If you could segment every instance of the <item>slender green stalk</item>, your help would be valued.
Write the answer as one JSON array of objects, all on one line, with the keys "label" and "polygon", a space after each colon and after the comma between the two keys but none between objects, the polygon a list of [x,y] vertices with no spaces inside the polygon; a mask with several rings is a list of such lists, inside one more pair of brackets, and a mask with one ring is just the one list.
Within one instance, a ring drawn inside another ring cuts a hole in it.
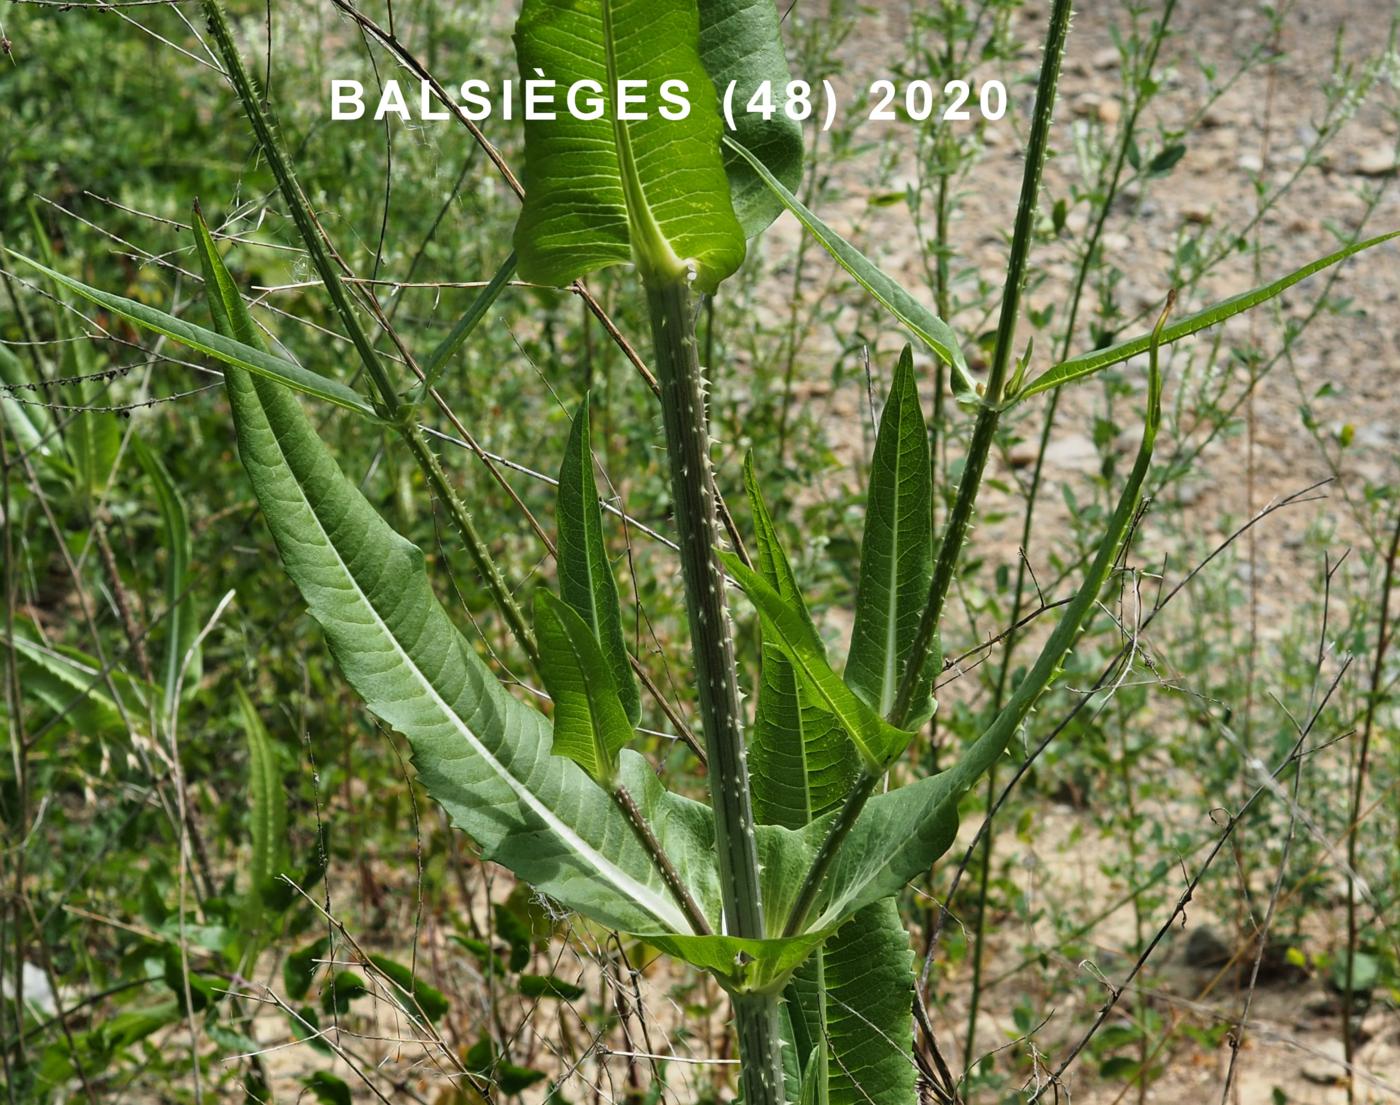
[{"label": "slender green stalk", "polygon": [[[643,270],[654,341],[674,505],[712,803],[725,933],[756,939],[766,936],[751,798],[730,622],[725,599],[725,580],[717,552],[721,532],[710,461],[710,440],[694,322],[694,301],[684,278]],[[777,996],[736,996],[734,1004],[742,1057],[741,1080],[747,1105],[782,1105],[784,1098]]]},{"label": "slender green stalk", "polygon": [[[999,324],[996,351],[960,484],[935,564],[929,595],[889,719],[897,727],[906,719],[927,660],[968,527],[999,418],[1030,243],[1035,206],[1047,153],[1048,137],[1061,62],[1071,14],[1072,0],[1056,0],[1051,14],[1016,220]],[[821,845],[784,927],[785,934],[800,932],[842,841],[857,820],[877,781],[865,775],[856,785]],[[1020,706],[1023,692],[1030,692],[1011,726],[1019,725],[1030,705],[1053,677],[1061,656],[1042,673],[1040,663],[1024,681],[1015,697],[976,745],[989,748],[988,738],[1009,740],[1009,731],[1001,731],[1013,706]],[[1071,640],[1079,625],[1066,626],[1079,599],[1078,595],[1050,639],[1054,643],[1066,629]],[[1039,681],[1032,691],[1030,685],[1037,677]]]},{"label": "slender green stalk", "polygon": [[[503,617],[532,665],[538,667],[538,649],[528,622],[463,503],[420,430],[409,419],[413,404],[403,405],[393,382],[363,328],[329,250],[327,242],[276,135],[274,123],[242,61],[219,0],[204,0],[205,14],[221,60],[283,194],[303,242],[348,335],[373,381],[381,405],[408,447],[430,488],[443,504]],[[482,291],[480,299],[484,304],[508,277],[498,273],[493,285]],[[513,267],[513,258],[502,267],[505,274]]]},{"label": "slender green stalk", "polygon": [[1054,0],[1038,86],[999,319],[994,354],[958,491],[939,548],[928,597],[889,719],[900,726],[908,715],[941,618],[976,502],[986,464],[995,436],[1012,353],[1041,180],[1048,151],[1048,140],[1062,59],[1071,17],[1072,0]]},{"label": "slender green stalk", "polygon": [[612,790],[612,797],[631,825],[635,834],[652,859],[671,893],[686,915],[696,934],[708,935],[712,933],[708,921],[663,847],[647,819],[626,787],[620,784]]},{"label": "slender green stalk", "polygon": [[[1137,121],[1148,97],[1140,91],[1142,84],[1150,77],[1177,0],[1166,0],[1144,63],[1141,79],[1134,82],[1137,91],[1126,116],[1109,178],[1077,272],[1068,307],[1066,324],[1057,362],[1068,358],[1086,282],[1095,257],[1135,139]],[[1016,645],[1020,642],[1017,627],[1023,612],[1033,525],[1049,442],[1055,425],[1061,392],[1058,388],[1051,393],[1041,430],[1023,522],[1009,624],[1012,628],[1006,638],[993,697],[993,709],[999,709],[1004,700]],[[985,946],[985,910],[979,910],[974,925],[972,986],[965,1037],[965,1066],[969,1066],[974,1052]],[[985,902],[989,885],[994,838],[990,823],[984,835],[979,860],[979,901]],[[987,808],[991,810],[997,790],[997,773],[994,765],[987,778]]]}]

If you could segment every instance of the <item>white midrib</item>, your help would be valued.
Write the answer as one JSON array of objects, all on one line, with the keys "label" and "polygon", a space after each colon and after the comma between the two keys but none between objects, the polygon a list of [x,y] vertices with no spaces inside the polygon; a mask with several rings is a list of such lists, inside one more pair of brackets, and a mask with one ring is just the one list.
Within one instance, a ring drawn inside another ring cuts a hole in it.
[{"label": "white midrib", "polygon": [[899,447],[898,432],[900,427],[896,424],[893,428],[896,434],[893,491],[893,516],[891,520],[891,537],[885,610],[886,638],[884,665],[879,711],[882,716],[888,716],[894,704],[898,677],[896,668],[898,642],[897,625],[900,494],[900,483],[902,451]]},{"label": "white midrib", "polygon": [[[302,491],[301,483],[292,476],[300,498],[315,521],[317,528],[360,604],[369,612],[374,622],[428,697],[465,741],[543,822],[580,854],[589,859],[597,871],[620,893],[634,900],[673,932],[688,933],[692,929],[677,907],[628,874],[578,836],[572,828],[560,820],[526,787],[508,771],[446,702],[418,668],[365,594],[323,525],[315,509]],[[276,442],[276,436],[269,424],[268,431]]]}]

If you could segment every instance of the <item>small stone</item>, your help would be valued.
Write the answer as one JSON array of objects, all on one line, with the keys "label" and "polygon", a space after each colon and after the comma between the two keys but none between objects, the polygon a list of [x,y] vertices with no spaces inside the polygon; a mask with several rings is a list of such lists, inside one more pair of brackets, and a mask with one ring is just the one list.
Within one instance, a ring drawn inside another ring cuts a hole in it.
[{"label": "small stone", "polygon": [[1384,176],[1392,174],[1400,167],[1397,163],[1394,147],[1376,147],[1363,154],[1358,160],[1356,167],[1358,173],[1367,176]]},{"label": "small stone", "polygon": [[1073,434],[1051,442],[1046,449],[1045,460],[1046,466],[1051,468],[1074,469],[1085,471],[1096,471],[1100,463],[1098,453],[1092,441],[1086,436],[1079,434]]},{"label": "small stone", "polygon": [[1120,62],[1120,54],[1116,47],[1105,47],[1095,52],[1090,59],[1091,66],[1096,69],[1107,69],[1116,68]]},{"label": "small stone", "polygon": [[1184,220],[1190,223],[1201,225],[1209,223],[1212,219],[1212,208],[1204,202],[1189,202],[1181,207],[1181,215]]},{"label": "small stone", "polygon": [[1253,173],[1258,173],[1262,171],[1263,165],[1261,158],[1256,152],[1247,152],[1240,155],[1237,162],[1238,168],[1244,172]]},{"label": "small stone", "polygon": [[1117,124],[1121,117],[1121,105],[1116,98],[1109,97],[1101,100],[1097,107],[1098,118],[1101,123],[1111,126]]},{"label": "small stone", "polygon": [[1322,1040],[1314,1053],[1307,1057],[1300,1068],[1300,1074],[1305,1080],[1320,1085],[1333,1085],[1346,1077],[1344,1048],[1342,1042],[1336,1039]]}]

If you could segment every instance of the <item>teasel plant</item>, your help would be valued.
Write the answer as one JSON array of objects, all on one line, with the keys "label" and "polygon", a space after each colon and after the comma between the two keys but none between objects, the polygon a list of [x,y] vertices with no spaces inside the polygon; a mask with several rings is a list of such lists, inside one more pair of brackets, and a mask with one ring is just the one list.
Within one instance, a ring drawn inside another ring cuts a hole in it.
[{"label": "teasel plant", "polygon": [[[211,323],[205,326],[90,286],[29,260],[68,292],[221,362],[243,466],[289,575],[348,681],[376,717],[409,740],[420,781],[485,855],[567,910],[643,941],[712,978],[730,995],[739,1050],[740,1093],[748,1105],[915,1101],[912,954],[897,895],[953,845],[960,799],[995,765],[1061,668],[1119,562],[1140,509],[1161,415],[1159,349],[1244,311],[1391,235],[1354,244],[1252,291],[1173,320],[1168,304],[1150,332],[1031,371],[1031,351],[1017,351],[1017,326],[1071,13],[1070,0],[1052,2],[987,377],[974,380],[955,331],[794,197],[804,169],[800,112],[742,113],[726,134],[719,98],[732,81],[741,104],[763,86],[786,91],[790,77],[772,0],[524,0],[514,39],[522,77],[544,71],[562,87],[590,79],[602,90],[603,114],[526,121],[522,208],[511,253],[444,342],[419,358],[370,302],[371,321],[396,343],[397,361],[386,358],[299,183],[268,104],[243,62],[220,0],[202,0],[213,43],[371,391],[370,395],[268,348],[196,204],[193,231]],[[450,379],[445,370],[511,277],[563,288],[617,264],[634,268],[650,328],[708,787],[708,802],[670,790],[632,745],[642,714],[638,659],[628,652],[594,475],[587,398],[577,408],[558,478],[556,542],[559,595],[540,589],[528,616],[419,424],[419,411]],[[785,211],[932,357],[972,432],[947,518],[935,535],[929,438],[911,344],[895,365],[871,460],[851,646],[839,671],[807,607],[761,491],[762,455],[748,457],[742,475],[753,527],[742,543],[713,471],[706,378],[696,338],[697,312],[744,260],[749,244]],[[1149,362],[1143,429],[1135,460],[1071,601],[992,721],[946,771],[915,779],[900,762],[915,732],[934,714],[940,628],[1001,418],[1010,410],[1142,354]],[[398,439],[451,521],[501,616],[553,704],[550,716],[506,687],[434,595],[422,552],[395,532],[343,472],[302,406],[304,398],[374,423]],[[615,98],[619,81],[685,81],[691,106],[684,118],[624,119]],[[762,659],[751,717],[746,711],[730,619],[739,592],[759,619]]]}]

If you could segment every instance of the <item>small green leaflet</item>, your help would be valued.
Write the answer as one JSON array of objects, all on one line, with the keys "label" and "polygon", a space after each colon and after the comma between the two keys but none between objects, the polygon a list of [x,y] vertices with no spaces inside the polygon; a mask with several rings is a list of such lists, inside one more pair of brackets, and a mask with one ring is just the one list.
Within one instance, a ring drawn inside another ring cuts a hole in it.
[{"label": "small green leaflet", "polygon": [[[745,234],[735,216],[719,146],[721,124],[712,84],[698,54],[699,20],[694,0],[524,0],[514,37],[522,79],[545,75],[561,88],[592,80],[605,107],[598,119],[585,119],[562,107],[553,118],[525,121],[524,205],[513,236],[523,279],[560,287],[603,267],[636,260],[646,276],[692,280],[698,291],[710,292],[744,260]],[[649,93],[642,120],[621,120],[616,90],[619,80],[644,81]],[[660,93],[667,81],[683,81],[690,110],[682,120],[663,116]]]},{"label": "small green leaflet", "polygon": [[540,647],[541,675],[555,706],[552,751],[577,763],[592,779],[611,793],[616,784],[617,754],[631,739],[634,730],[622,707],[613,677],[592,631],[576,611],[546,591],[540,591],[535,599],[535,628]]},{"label": "small green leaflet", "polygon": [[588,400],[586,396],[575,414],[566,451],[559,473],[556,503],[558,568],[561,597],[585,622],[598,641],[629,722],[634,726],[640,721],[640,696],[623,635],[618,589],[607,554],[602,531],[602,514],[594,478]]},{"label": "small green leaflet", "polygon": [[[917,632],[932,573],[932,482],[928,433],[922,411],[913,368],[912,348],[904,346],[881,418],[871,465],[854,626],[844,680],[880,715],[887,716],[893,707],[911,643]],[[930,663],[925,684],[905,725],[916,730],[932,714]]]}]

